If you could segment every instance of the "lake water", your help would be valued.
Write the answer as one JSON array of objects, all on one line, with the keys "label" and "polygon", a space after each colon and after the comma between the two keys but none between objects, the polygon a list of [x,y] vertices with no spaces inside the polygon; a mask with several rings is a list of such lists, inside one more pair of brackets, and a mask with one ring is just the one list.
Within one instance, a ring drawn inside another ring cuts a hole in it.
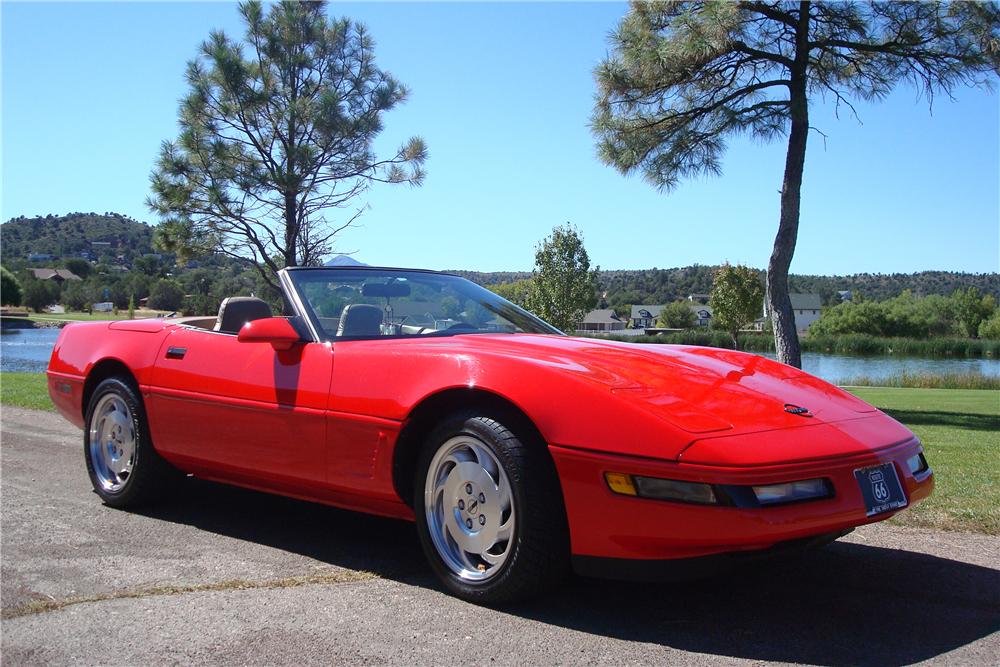
[{"label": "lake water", "polygon": [[[905,371],[913,373],[926,373],[977,372],[987,376],[1000,377],[1000,360],[995,359],[866,357],[816,353],[803,353],[803,367],[805,371],[835,384],[860,376],[879,378],[891,377]],[[38,329],[4,330],[0,336],[0,371],[42,372],[46,369],[51,352],[59,333],[59,328]]]},{"label": "lake water", "polygon": [[44,328],[40,329],[9,329],[0,331],[0,371],[8,372],[12,371],[23,372],[42,372],[46,370],[53,347],[60,332],[59,328]]}]

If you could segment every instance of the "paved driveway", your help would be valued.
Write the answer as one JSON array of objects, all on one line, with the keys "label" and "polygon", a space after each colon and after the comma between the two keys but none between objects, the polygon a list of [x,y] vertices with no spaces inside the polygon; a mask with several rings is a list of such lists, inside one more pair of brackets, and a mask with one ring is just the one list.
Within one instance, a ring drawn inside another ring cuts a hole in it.
[{"label": "paved driveway", "polygon": [[2,599],[2,656],[4,664],[323,663],[463,664],[692,664],[758,661],[831,664],[905,664],[922,661],[1000,665],[1000,538],[872,525],[817,553],[722,578],[679,585],[643,585],[575,580],[554,596],[500,611],[473,606],[444,595],[426,569],[411,525],[194,480],[184,484],[176,501],[138,514],[104,507],[90,489],[83,465],[80,433],[53,414],[4,407],[2,414],[2,483],[0,595]]}]

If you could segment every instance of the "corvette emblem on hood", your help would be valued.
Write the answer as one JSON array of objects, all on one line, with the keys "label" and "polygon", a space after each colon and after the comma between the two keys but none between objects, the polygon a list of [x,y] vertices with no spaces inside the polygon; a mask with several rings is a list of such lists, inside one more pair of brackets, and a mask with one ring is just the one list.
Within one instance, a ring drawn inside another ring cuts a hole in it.
[{"label": "corvette emblem on hood", "polygon": [[812,415],[807,408],[799,406],[792,404],[784,404],[784,410],[789,413],[806,417],[811,417]]}]

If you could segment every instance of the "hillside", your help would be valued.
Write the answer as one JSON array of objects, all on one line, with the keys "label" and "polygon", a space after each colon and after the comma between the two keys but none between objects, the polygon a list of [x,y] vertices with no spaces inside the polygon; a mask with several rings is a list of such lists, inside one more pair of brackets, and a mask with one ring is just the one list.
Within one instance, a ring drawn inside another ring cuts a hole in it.
[{"label": "hillside", "polygon": [[[57,259],[32,262],[34,266],[60,264],[59,260],[75,256],[86,256],[95,260],[111,260],[121,255],[129,265],[135,257],[152,252],[153,227],[117,213],[109,212],[104,214],[86,213],[14,218],[0,225],[0,259],[9,268],[24,268],[29,252],[53,255]],[[973,286],[1000,299],[1000,273],[979,274],[939,271],[929,271],[910,274],[860,274],[841,276],[792,275],[789,282],[792,292],[818,292],[826,305],[837,303],[837,291],[846,290],[870,300],[882,300],[897,296],[906,289],[918,296],[933,294],[950,295],[957,289]],[[710,292],[715,265],[696,265],[683,268],[601,271],[598,279],[607,306],[618,307],[630,304],[660,304],[683,298],[690,294]],[[529,278],[530,272],[480,272],[459,270],[451,272],[486,286]]]},{"label": "hillside", "polygon": [[94,259],[124,255],[127,262],[136,256],[152,252],[153,227],[117,213],[110,212],[101,214],[91,212],[28,218],[23,216],[9,220],[0,226],[0,250],[2,261],[6,264],[15,259],[26,260],[31,253],[46,254],[59,258],[89,256]]},{"label": "hillside", "polygon": [[[838,291],[846,290],[870,300],[882,300],[894,297],[907,290],[918,296],[934,294],[950,295],[957,289],[973,286],[1000,299],[1000,274],[994,273],[981,274],[939,271],[928,271],[910,274],[860,274],[838,276],[790,275],[790,287],[793,292],[820,293],[826,306],[836,302]],[[690,294],[710,292],[715,266],[697,265],[683,268],[661,269],[600,271],[599,284],[608,306],[615,307],[630,304],[660,304],[684,298]],[[460,270],[452,272],[483,285],[491,285],[519,280],[530,277],[530,272],[498,272],[486,273]]]}]

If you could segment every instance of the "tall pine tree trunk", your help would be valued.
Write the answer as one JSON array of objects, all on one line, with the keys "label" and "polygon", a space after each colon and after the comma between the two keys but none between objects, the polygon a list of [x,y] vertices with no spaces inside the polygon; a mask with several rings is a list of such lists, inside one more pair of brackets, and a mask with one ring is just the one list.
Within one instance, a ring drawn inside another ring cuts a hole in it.
[{"label": "tall pine tree trunk", "polygon": [[788,290],[788,275],[796,244],[799,221],[801,190],[809,126],[808,113],[807,84],[809,2],[801,2],[799,12],[799,19],[796,31],[796,54],[790,77],[790,112],[791,124],[781,196],[780,221],[768,267],[766,286],[768,310],[772,323],[778,360],[801,369],[801,353],[793,311]]}]

